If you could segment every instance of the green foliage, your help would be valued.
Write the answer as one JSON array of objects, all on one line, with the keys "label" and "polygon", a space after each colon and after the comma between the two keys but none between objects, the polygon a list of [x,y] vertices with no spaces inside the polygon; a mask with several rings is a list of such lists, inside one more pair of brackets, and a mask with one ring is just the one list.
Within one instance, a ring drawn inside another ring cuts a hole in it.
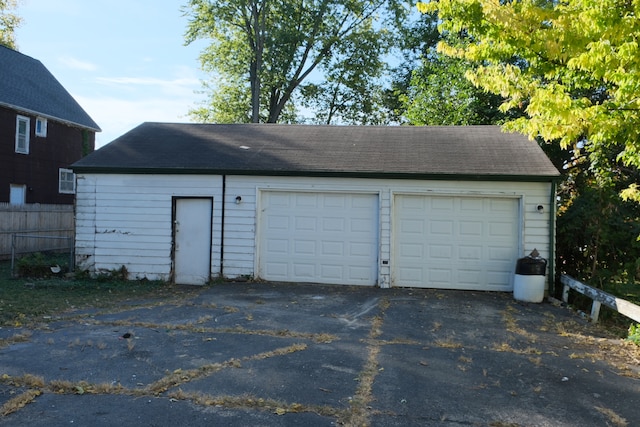
[{"label": "green foliage", "polygon": [[[213,74],[212,80],[205,85],[205,91],[210,94],[209,101],[191,113],[198,120],[220,122],[296,122],[294,101],[302,102],[307,106],[322,110],[316,121],[326,121],[336,117],[351,121],[368,119],[362,112],[362,100],[375,99],[376,89],[372,84],[384,65],[380,58],[389,50],[391,38],[380,23],[399,16],[407,10],[396,0],[390,2],[379,0],[329,2],[322,0],[303,2],[278,2],[269,0],[233,1],[190,0],[184,10],[189,19],[186,43],[202,38],[212,42],[200,57],[203,69]],[[319,71],[328,78],[301,91],[300,86]],[[365,106],[364,111],[376,111],[375,107]]]},{"label": "green foliage", "polygon": [[[590,156],[590,165],[597,180],[605,181],[610,177],[609,162],[600,163],[615,148],[615,160],[630,168],[638,168],[640,164],[640,53],[637,36],[640,32],[640,3],[636,1],[602,0],[569,0],[561,2],[546,0],[529,0],[498,2],[491,0],[441,0],[437,2],[419,3],[422,12],[437,13],[442,21],[441,30],[450,34],[466,33],[468,42],[464,45],[440,42],[439,52],[483,65],[466,72],[466,76],[477,86],[505,97],[501,109],[507,111],[524,108],[527,116],[508,121],[506,127],[566,148],[582,149]],[[635,183],[621,190],[622,197],[640,201],[640,191]]]},{"label": "green foliage", "polygon": [[640,345],[640,324],[631,324],[628,330],[628,336],[627,340],[634,343],[638,345]]},{"label": "green foliage", "polygon": [[[16,261],[16,272],[19,277],[39,278],[48,277],[68,271],[68,265],[69,255],[67,254],[37,252],[23,256]],[[52,267],[60,267],[60,270],[56,272],[52,271]]]},{"label": "green foliage", "polygon": [[466,79],[465,72],[472,67],[464,61],[439,55],[424,59],[421,66],[414,71],[408,91],[404,98],[407,120],[413,125],[458,125],[495,124],[504,120],[504,115],[498,109],[502,99],[498,96],[486,92],[477,88]]},{"label": "green foliage", "polygon": [[423,13],[438,14],[443,38],[438,45],[438,53],[471,64],[463,74],[473,85],[502,97],[501,111],[508,115],[505,128],[522,132],[539,141],[564,178],[559,187],[556,252],[558,273],[566,273],[618,295],[623,287],[635,287],[636,298],[640,273],[640,197],[640,53],[636,37],[640,32],[640,2],[573,0],[560,2],[548,0],[493,1],[489,0],[441,0],[417,5]]},{"label": "green foliage", "polygon": [[385,124],[387,119],[381,107],[383,90],[380,81],[381,75],[386,66],[381,57],[384,52],[386,43],[381,43],[380,37],[386,34],[373,30],[372,23],[367,23],[347,36],[336,48],[332,53],[332,59],[325,64],[324,71],[324,82],[301,85],[300,95],[302,105],[316,112],[312,121],[321,124],[331,124],[337,121],[344,124],[377,125]]},{"label": "green foliage", "polygon": [[17,49],[15,38],[15,30],[20,26],[22,19],[12,11],[17,8],[18,0],[0,0],[0,44],[13,49]]},{"label": "green foliage", "polygon": [[405,59],[401,67],[396,68],[394,78],[395,98],[388,98],[386,107],[395,112],[396,121],[405,122],[415,125],[457,125],[494,124],[503,122],[507,115],[500,111],[499,107],[503,100],[499,95],[495,95],[475,86],[465,77],[465,73],[478,65],[466,60],[449,57],[437,51],[437,44],[446,37],[454,44],[456,37],[463,41],[464,35],[441,35],[437,28],[437,14],[423,14],[421,21],[408,23],[401,29],[405,41],[403,49]]},{"label": "green foliage", "polygon": [[621,201],[618,196],[619,187],[598,185],[592,174],[586,172],[570,178],[560,188],[560,194],[564,199],[557,216],[557,238],[556,247],[560,271],[614,293],[616,284],[640,280],[640,242],[636,239],[640,232],[640,208],[637,203]]}]

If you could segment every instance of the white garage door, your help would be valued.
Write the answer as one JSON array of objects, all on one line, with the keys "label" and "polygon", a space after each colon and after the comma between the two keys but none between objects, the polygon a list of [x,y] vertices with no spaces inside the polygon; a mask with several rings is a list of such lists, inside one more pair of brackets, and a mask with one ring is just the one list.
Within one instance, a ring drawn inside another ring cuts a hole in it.
[{"label": "white garage door", "polygon": [[375,285],[377,281],[378,235],[378,196],[373,194],[354,194],[274,191],[263,191],[261,195],[258,254],[258,277],[272,281],[278,281],[360,285]]},{"label": "white garage door", "polygon": [[394,206],[392,285],[398,286],[422,287],[452,289],[508,291],[512,290],[512,277],[519,251],[519,203],[518,199],[483,197],[396,195]]}]

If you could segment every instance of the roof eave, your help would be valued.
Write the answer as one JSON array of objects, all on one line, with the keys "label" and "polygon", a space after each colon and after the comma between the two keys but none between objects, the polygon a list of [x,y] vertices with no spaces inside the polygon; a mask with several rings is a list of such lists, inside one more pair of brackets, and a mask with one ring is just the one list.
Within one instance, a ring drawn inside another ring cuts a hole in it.
[{"label": "roof eave", "polygon": [[2,106],[26,114],[28,114],[45,118],[49,120],[53,120],[69,126],[76,127],[89,130],[96,132],[102,132],[101,128],[98,126],[95,127],[80,123],[68,120],[55,116],[54,116],[37,111],[28,109],[23,107],[12,104],[6,103],[0,101],[0,106]]},{"label": "roof eave", "polygon": [[93,174],[137,174],[188,175],[265,176],[351,178],[384,179],[402,179],[431,180],[464,181],[476,180],[483,181],[506,181],[529,182],[553,182],[561,179],[560,175],[541,175],[465,173],[461,174],[449,173],[432,173],[422,172],[418,173],[396,172],[364,171],[302,171],[280,170],[232,170],[193,168],[138,168],[78,166],[72,165],[71,167],[76,174],[86,173]]}]

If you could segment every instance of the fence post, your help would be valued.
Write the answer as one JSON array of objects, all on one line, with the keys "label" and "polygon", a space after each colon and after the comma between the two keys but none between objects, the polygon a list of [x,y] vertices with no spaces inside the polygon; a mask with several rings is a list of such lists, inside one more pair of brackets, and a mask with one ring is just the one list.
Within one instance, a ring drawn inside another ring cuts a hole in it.
[{"label": "fence post", "polygon": [[11,277],[14,277],[15,254],[15,244],[16,234],[12,232],[11,239]]},{"label": "fence post", "polygon": [[74,241],[72,237],[68,237],[69,257],[69,273],[73,273],[75,269],[75,254]]},{"label": "fence post", "polygon": [[600,302],[596,300],[593,300],[592,303],[591,315],[590,315],[593,322],[596,323],[598,322],[599,314],[601,306]]}]

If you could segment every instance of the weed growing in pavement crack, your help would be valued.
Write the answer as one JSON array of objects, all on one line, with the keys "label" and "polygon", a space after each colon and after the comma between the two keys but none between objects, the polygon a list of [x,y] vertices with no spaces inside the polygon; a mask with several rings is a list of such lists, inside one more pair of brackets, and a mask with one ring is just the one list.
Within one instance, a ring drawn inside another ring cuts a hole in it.
[{"label": "weed growing in pavement crack", "polygon": [[372,390],[375,379],[379,371],[378,356],[382,344],[378,339],[382,332],[382,326],[384,322],[384,316],[386,311],[390,305],[388,298],[383,298],[379,303],[381,313],[372,320],[369,334],[366,341],[370,344],[367,346],[368,356],[364,367],[357,377],[359,383],[356,392],[351,401],[351,409],[339,418],[338,424],[349,426],[362,426],[369,425],[370,406],[369,405],[372,399]]},{"label": "weed growing in pavement crack", "polygon": [[5,416],[17,411],[35,400],[35,398],[41,394],[41,391],[36,389],[30,389],[12,398],[3,404],[0,408],[0,415]]},{"label": "weed growing in pavement crack", "polygon": [[8,338],[0,339],[0,348],[3,348],[16,343],[27,342],[28,342],[32,335],[32,331],[26,331],[14,335]]}]

